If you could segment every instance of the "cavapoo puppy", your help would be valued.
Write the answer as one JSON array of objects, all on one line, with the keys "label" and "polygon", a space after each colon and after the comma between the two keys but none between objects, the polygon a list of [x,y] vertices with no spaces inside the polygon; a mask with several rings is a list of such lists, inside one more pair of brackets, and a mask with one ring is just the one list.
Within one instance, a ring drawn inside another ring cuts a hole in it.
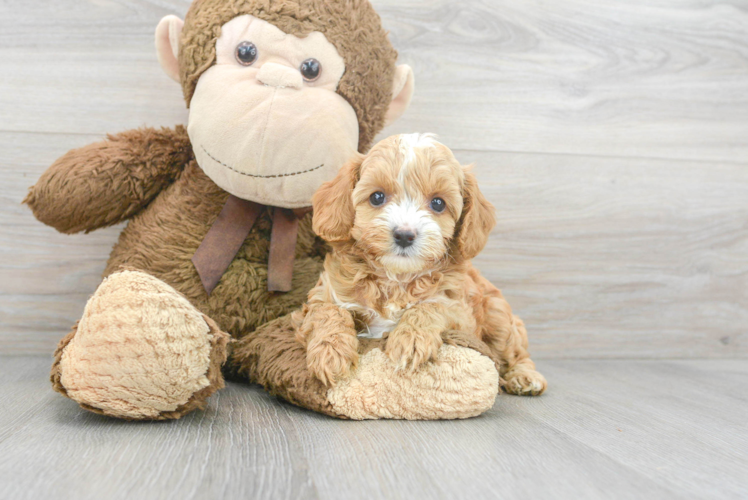
[{"label": "cavapoo puppy", "polygon": [[471,261],[483,248],[495,223],[494,208],[479,191],[475,176],[459,164],[449,149],[436,141],[432,135],[411,134],[391,137],[380,142],[365,156],[359,155],[342,168],[336,178],[322,186],[313,197],[313,228],[332,247],[317,285],[310,291],[307,304],[293,315],[298,340],[306,346],[308,368],[321,382],[331,385],[346,375],[357,362],[358,336],[378,338],[387,335],[385,351],[402,369],[416,369],[422,364],[436,359],[443,332],[454,330],[473,333],[490,347],[500,362],[502,385],[512,394],[540,395],[548,385],[529,357],[526,331],[522,321],[514,315],[501,293],[472,266]]}]

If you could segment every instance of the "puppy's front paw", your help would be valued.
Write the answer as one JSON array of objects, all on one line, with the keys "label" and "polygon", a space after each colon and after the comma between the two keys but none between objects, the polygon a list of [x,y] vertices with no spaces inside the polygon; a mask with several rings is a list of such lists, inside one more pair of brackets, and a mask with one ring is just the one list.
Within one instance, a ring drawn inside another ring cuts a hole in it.
[{"label": "puppy's front paw", "polygon": [[544,376],[533,369],[521,367],[514,367],[503,376],[505,382],[504,386],[506,391],[511,394],[517,395],[536,396],[541,394],[547,389],[547,382]]},{"label": "puppy's front paw", "polygon": [[442,344],[441,336],[433,332],[423,331],[419,331],[410,327],[398,327],[390,334],[385,347],[386,352],[391,360],[396,364],[399,369],[408,369],[414,371],[428,361],[436,360],[438,351]]},{"label": "puppy's front paw", "polygon": [[356,366],[358,359],[358,341],[355,334],[343,333],[310,339],[307,348],[307,364],[309,371],[325,385],[332,386],[339,380],[348,375],[352,367]]}]

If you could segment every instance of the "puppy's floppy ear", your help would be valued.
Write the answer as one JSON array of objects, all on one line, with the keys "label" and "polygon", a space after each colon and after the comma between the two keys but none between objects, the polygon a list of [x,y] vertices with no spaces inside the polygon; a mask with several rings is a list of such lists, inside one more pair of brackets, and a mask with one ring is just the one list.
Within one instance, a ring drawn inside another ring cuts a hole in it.
[{"label": "puppy's floppy ear", "polygon": [[352,193],[359,178],[361,165],[365,156],[358,153],[341,168],[334,179],[323,184],[316,192],[313,197],[313,229],[317,235],[329,242],[345,241],[350,238],[355,216],[355,210],[352,198]]},{"label": "puppy's floppy ear", "polygon": [[476,177],[470,172],[466,172],[463,193],[463,207],[456,240],[458,249],[462,257],[467,260],[472,259],[480,253],[486,244],[490,233],[495,224],[495,208],[487,200],[479,190]]}]

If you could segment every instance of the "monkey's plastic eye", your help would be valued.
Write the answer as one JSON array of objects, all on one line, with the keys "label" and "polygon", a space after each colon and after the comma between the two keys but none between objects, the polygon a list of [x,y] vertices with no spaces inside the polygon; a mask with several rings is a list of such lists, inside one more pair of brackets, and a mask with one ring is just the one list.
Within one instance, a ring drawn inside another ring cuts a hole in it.
[{"label": "monkey's plastic eye", "polygon": [[236,49],[236,58],[239,63],[245,66],[250,66],[256,61],[258,56],[258,52],[257,48],[254,44],[250,42],[244,41],[239,44]]},{"label": "monkey's plastic eye", "polygon": [[440,213],[444,211],[446,207],[446,204],[443,199],[437,197],[433,199],[432,199],[430,204],[431,208],[434,212]]},{"label": "monkey's plastic eye", "polygon": [[320,76],[322,67],[318,60],[313,58],[309,58],[302,63],[300,67],[300,71],[304,79],[309,82],[317,80]]},{"label": "monkey's plastic eye", "polygon": [[381,206],[385,201],[386,197],[384,193],[380,191],[377,191],[370,196],[370,202],[372,206]]}]

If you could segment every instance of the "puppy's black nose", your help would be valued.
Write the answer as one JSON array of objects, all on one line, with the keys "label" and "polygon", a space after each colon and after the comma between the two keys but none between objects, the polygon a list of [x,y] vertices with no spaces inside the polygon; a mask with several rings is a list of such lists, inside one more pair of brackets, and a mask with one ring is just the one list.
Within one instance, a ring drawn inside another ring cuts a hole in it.
[{"label": "puppy's black nose", "polygon": [[406,248],[412,245],[416,237],[416,235],[412,230],[406,230],[396,229],[393,234],[396,244],[402,248]]}]

